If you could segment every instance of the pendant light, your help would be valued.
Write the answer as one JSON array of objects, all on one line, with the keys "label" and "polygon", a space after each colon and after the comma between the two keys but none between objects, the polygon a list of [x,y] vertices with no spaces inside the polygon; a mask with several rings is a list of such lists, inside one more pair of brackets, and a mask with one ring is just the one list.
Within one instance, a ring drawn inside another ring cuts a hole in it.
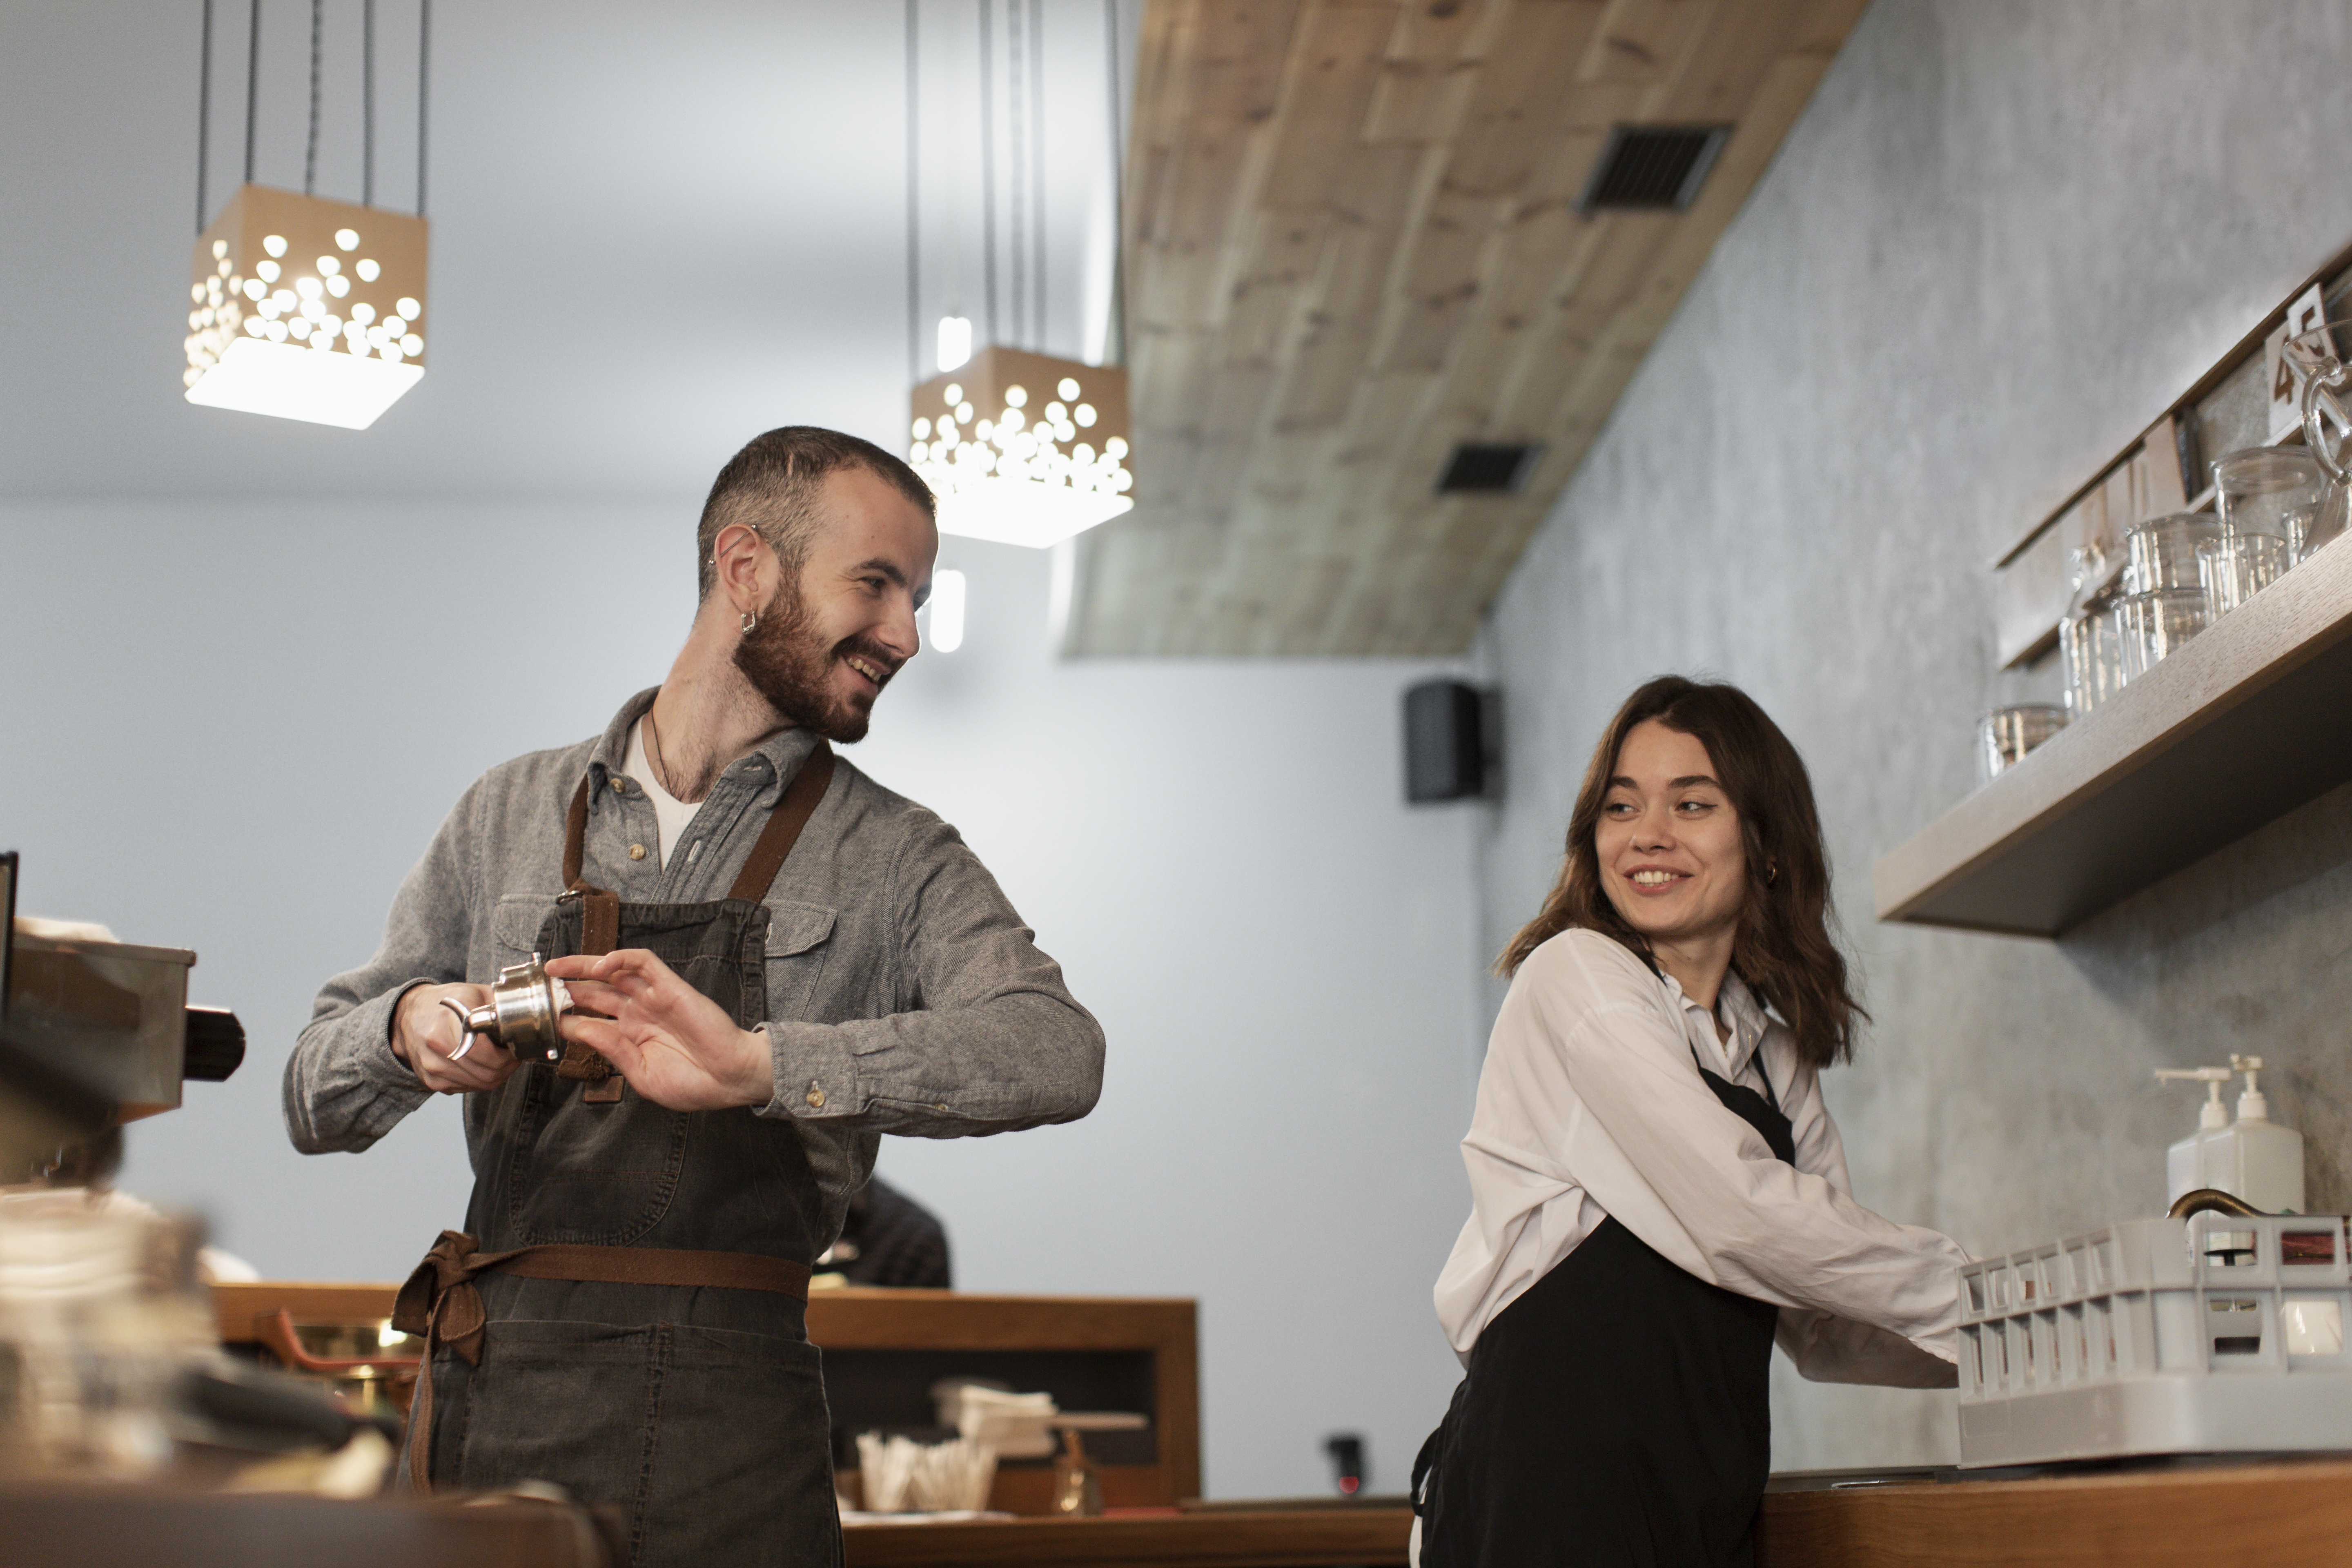
[{"label": "pendant light", "polygon": [[[971,351],[970,321],[951,314],[940,322],[938,372],[912,390],[908,460],[937,495],[941,532],[1043,549],[1133,510],[1127,371],[1120,364],[1096,365],[1003,343],[998,335],[993,5],[979,0],[985,344]],[[1033,0],[1008,0],[1014,155],[1011,163],[1013,333],[1043,345],[1045,293],[1044,270],[1041,7]],[[915,5],[908,10],[908,293],[910,348],[920,342],[919,321]],[[1112,157],[1119,157],[1114,76]],[[1021,47],[1023,9],[1026,8],[1028,48]],[[1024,184],[1034,221],[1024,221]]]},{"label": "pendant light", "polygon": [[373,206],[373,0],[363,0],[363,181],[361,205],[316,196],[321,0],[311,0],[310,131],[303,192],[299,194],[254,184],[254,132],[257,94],[261,0],[250,0],[244,183],[208,226],[203,222],[210,109],[211,3],[205,13],[197,214],[201,229],[193,258],[184,384],[190,403],[362,430],[422,378],[425,365],[425,308],[428,226],[424,213],[430,0],[420,0],[416,215],[409,216]]}]

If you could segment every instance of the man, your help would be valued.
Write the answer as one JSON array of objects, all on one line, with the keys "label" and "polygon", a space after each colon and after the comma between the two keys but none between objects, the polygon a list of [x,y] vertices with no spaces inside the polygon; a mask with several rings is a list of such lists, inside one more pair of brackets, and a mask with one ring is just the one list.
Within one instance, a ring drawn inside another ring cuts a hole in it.
[{"label": "man", "polygon": [[[626,1512],[635,1564],[833,1563],[840,1555],[823,1388],[803,1316],[808,1266],[834,1239],[885,1131],[939,1137],[998,1132],[1085,1115],[1097,1096],[1103,1039],[986,871],[950,826],[830,753],[864,735],[876,698],[919,647],[913,615],[927,593],[938,545],[930,493],[906,465],[863,440],[793,426],[760,436],[721,470],[699,522],[701,602],[686,644],[661,688],[629,700],[601,738],[496,767],[467,791],[400,889],[374,958],[328,984],[286,1069],[283,1104],[293,1142],[306,1152],[364,1150],[433,1093],[460,1094],[476,1183],[465,1234],[446,1233],[402,1294],[402,1322],[432,1331],[431,1368],[412,1412],[407,1464],[415,1481],[478,1489],[543,1479]],[[571,990],[562,1067],[529,1066],[461,1022],[497,970],[537,952]]]}]

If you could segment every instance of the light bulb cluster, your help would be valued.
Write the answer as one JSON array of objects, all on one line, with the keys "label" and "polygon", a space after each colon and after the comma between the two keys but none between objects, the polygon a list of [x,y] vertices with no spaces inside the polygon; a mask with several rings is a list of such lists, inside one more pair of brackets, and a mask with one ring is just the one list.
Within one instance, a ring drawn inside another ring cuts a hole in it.
[{"label": "light bulb cluster", "polygon": [[239,188],[199,237],[191,259],[184,382],[187,402],[206,406],[363,430],[423,378],[426,343],[423,326],[429,226],[420,217],[248,184]]},{"label": "light bulb cluster", "polygon": [[269,234],[261,240],[266,256],[253,264],[251,278],[242,274],[226,239],[211,241],[211,273],[191,286],[184,385],[192,388],[224,358],[231,343],[242,336],[280,344],[295,342],[316,353],[339,353],[395,364],[422,357],[425,341],[417,328],[424,306],[415,297],[404,296],[381,303],[352,296],[382,279],[383,267],[372,257],[343,258],[360,247],[361,236],[345,226],[332,237],[339,254],[321,254],[307,268],[285,260],[290,245],[283,235]]},{"label": "light bulb cluster", "polygon": [[1087,434],[1098,418],[1077,379],[1065,376],[1055,385],[1056,397],[1032,413],[1028,390],[1018,383],[1004,387],[1000,406],[987,411],[974,406],[959,383],[944,386],[939,413],[913,418],[908,462],[942,501],[994,481],[1013,481],[1074,496],[1123,500],[1135,480],[1126,463],[1129,447],[1123,437],[1109,435],[1097,449]]}]

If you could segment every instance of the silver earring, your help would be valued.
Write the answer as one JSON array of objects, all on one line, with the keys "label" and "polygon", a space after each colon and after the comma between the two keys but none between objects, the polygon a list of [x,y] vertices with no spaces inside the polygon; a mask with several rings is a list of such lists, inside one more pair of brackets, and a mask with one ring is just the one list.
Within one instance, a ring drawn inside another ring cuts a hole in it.
[{"label": "silver earring", "polygon": [[749,636],[755,630],[758,624],[757,614],[747,612],[740,616],[740,628],[742,635]]}]

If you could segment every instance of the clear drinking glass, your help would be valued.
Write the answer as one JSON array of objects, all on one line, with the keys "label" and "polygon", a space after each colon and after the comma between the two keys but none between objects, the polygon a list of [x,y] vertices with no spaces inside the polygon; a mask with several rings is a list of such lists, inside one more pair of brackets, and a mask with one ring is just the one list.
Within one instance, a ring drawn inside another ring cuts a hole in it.
[{"label": "clear drinking glass", "polygon": [[2283,575],[2292,563],[2292,545],[2287,539],[2266,534],[2227,534],[2207,547],[2202,558],[2206,622],[2216,620]]},{"label": "clear drinking glass", "polygon": [[2211,514],[2179,512],[2153,518],[2129,530],[2126,537],[2126,557],[2122,591],[2126,594],[2139,594],[2166,589],[2202,589],[2201,549],[2221,536],[2221,525]]},{"label": "clear drinking glass", "polygon": [[2124,595],[2117,607],[2122,658],[2126,680],[2137,679],[2208,625],[2207,596],[2203,587],[2190,588],[2167,588]]},{"label": "clear drinking glass", "polygon": [[1979,784],[1990,781],[2063,728],[2068,721],[2065,710],[2053,705],[2031,704],[1995,709],[1979,717],[1977,737],[1977,769]]}]

